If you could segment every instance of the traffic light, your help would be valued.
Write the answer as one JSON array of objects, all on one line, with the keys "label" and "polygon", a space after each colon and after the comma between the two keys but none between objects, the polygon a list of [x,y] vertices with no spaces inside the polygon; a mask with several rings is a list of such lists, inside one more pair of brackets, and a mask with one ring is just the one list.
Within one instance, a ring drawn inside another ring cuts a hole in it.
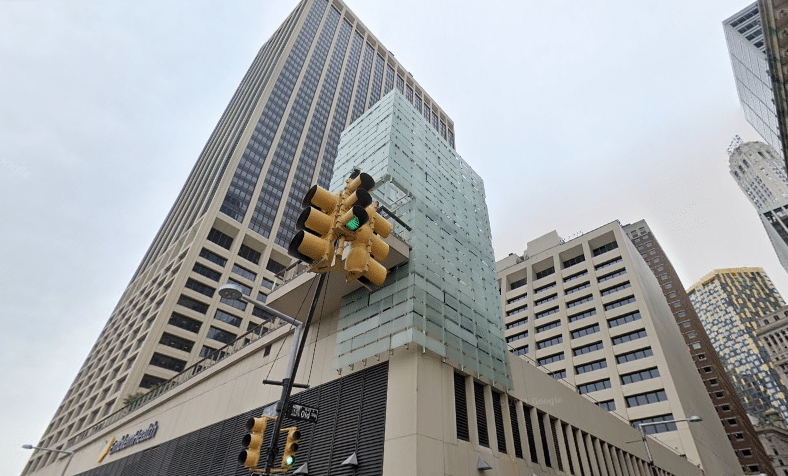
[{"label": "traffic light", "polygon": [[333,194],[317,185],[312,186],[304,197],[302,204],[305,208],[296,222],[297,231],[288,248],[289,255],[312,265],[326,263],[316,272],[324,272],[329,270],[333,264],[331,254],[334,250],[334,244],[340,236],[349,237],[369,220],[368,214],[365,208],[373,201],[367,190],[375,186],[375,180],[370,176],[357,170],[349,177],[345,190],[338,194]]},{"label": "traffic light", "polygon": [[259,418],[252,417],[247,421],[246,426],[249,433],[245,435],[242,440],[242,445],[247,448],[242,450],[238,457],[238,461],[250,470],[254,470],[258,463],[260,456],[260,452],[263,442],[264,434],[268,421],[272,417],[263,416]]},{"label": "traffic light", "polygon": [[351,242],[351,249],[345,261],[345,269],[348,282],[357,279],[364,284],[373,283],[379,286],[383,284],[387,275],[387,270],[380,262],[387,258],[389,251],[389,245],[382,239],[388,236],[393,226],[376,212],[377,203],[366,207],[366,212],[370,222],[358,229]]},{"label": "traffic light", "polygon": [[299,447],[298,442],[301,436],[300,431],[295,427],[291,427],[280,430],[288,433],[286,442],[284,448],[281,464],[281,469],[289,469],[295,462],[295,455]]},{"label": "traffic light", "polygon": [[341,203],[341,195],[333,194],[315,184],[307,193],[302,202],[305,208],[297,220],[296,225],[297,232],[290,244],[288,250],[289,255],[308,263],[312,264],[328,258],[329,253],[333,250],[334,240],[331,233],[334,227],[334,219],[336,208]]}]

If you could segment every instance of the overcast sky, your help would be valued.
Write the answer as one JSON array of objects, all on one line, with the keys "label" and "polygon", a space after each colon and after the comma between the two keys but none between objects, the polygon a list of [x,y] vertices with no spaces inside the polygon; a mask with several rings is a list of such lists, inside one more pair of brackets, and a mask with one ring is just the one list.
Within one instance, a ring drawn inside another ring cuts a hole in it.
[{"label": "overcast sky", "polygon": [[[735,133],[747,140],[760,140],[742,116],[720,22],[751,3],[740,0],[636,2],[629,0],[487,2],[403,0],[396,1],[347,0],[356,15],[395,55],[455,122],[457,150],[485,181],[497,259],[523,251],[527,242],[552,230],[567,238],[617,219],[624,224],[646,218],[688,287],[713,268],[762,266],[785,296],[788,291],[788,277],[779,264],[753,207],[728,174],[726,149]],[[295,0],[154,1],[116,2],[88,1],[0,0],[0,216],[2,220],[0,267],[0,373],[4,381],[0,391],[0,475],[19,475],[30,453],[19,446],[38,441],[179,192],[208,137],[260,47],[295,6]]]}]

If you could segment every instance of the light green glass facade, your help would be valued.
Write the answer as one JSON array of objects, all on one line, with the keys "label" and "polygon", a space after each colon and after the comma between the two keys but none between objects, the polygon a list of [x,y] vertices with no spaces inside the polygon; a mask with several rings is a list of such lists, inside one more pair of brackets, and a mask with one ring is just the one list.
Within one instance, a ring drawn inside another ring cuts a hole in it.
[{"label": "light green glass facade", "polygon": [[390,273],[384,286],[371,292],[363,288],[344,297],[338,329],[335,365],[337,369],[412,343],[417,344],[443,357],[458,368],[507,388],[511,388],[511,373],[504,339],[502,311],[497,283],[489,222],[482,180],[400,93],[394,90],[363,115],[343,133],[336,161],[331,190],[341,190],[347,177],[355,167],[378,180],[373,196],[412,228],[410,232],[392,220],[394,231],[406,241],[411,249],[408,264]]}]

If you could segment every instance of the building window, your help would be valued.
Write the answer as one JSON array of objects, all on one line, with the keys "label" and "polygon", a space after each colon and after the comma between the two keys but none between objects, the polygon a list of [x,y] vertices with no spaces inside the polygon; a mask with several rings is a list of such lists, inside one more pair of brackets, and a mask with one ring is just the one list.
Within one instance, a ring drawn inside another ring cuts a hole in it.
[{"label": "building window", "polygon": [[574,356],[583,355],[589,353],[594,352],[603,348],[603,343],[601,341],[590,344],[573,349]]},{"label": "building window", "polygon": [[200,252],[199,256],[220,266],[223,267],[226,265],[227,260],[224,258],[204,248]]},{"label": "building window", "polygon": [[526,331],[506,338],[508,344],[516,341],[527,337],[528,335],[528,331]]},{"label": "building window", "polygon": [[518,280],[510,283],[510,290],[514,290],[527,284],[527,278],[523,278],[523,279]]},{"label": "building window", "polygon": [[598,277],[598,283],[601,283],[605,281],[610,280],[627,273],[626,269],[623,268],[608,274]]},{"label": "building window", "polygon": [[593,295],[588,295],[581,298],[572,301],[568,301],[566,304],[566,308],[571,308],[585,303],[593,300]]},{"label": "building window", "polygon": [[636,331],[616,337],[612,339],[613,345],[617,345],[634,340],[646,337],[647,335],[645,329],[640,330]]},{"label": "building window", "polygon": [[543,318],[549,315],[557,313],[559,311],[559,307],[557,306],[541,312],[540,312],[535,315],[535,319],[538,319]]},{"label": "building window", "polygon": [[572,331],[571,335],[573,339],[578,338],[597,333],[599,332],[600,328],[599,324],[595,324]]},{"label": "building window", "polygon": [[636,300],[634,296],[629,296],[609,303],[604,306],[605,310],[607,311],[635,302]]},{"label": "building window", "polygon": [[549,375],[553,378],[557,380],[566,378],[567,375],[566,370],[560,370],[550,373]]},{"label": "building window", "polygon": [[546,365],[554,362],[563,361],[564,359],[564,354],[565,353],[562,352],[555,354],[542,358],[538,359],[539,366],[540,365]]},{"label": "building window", "polygon": [[255,281],[257,277],[256,273],[253,272],[234,263],[233,267],[232,272],[247,279],[251,281]]},{"label": "building window", "polygon": [[575,367],[576,374],[582,374],[590,372],[601,369],[607,368],[607,363],[605,359],[594,361],[586,364],[580,365]]},{"label": "building window", "polygon": [[592,253],[595,257],[600,255],[617,248],[617,243],[614,241],[609,243],[592,250]]},{"label": "building window", "polygon": [[230,249],[233,241],[233,238],[219,231],[212,227],[207,237],[208,240],[215,243],[220,246],[226,249]]},{"label": "building window", "polygon": [[236,335],[211,326],[206,336],[208,338],[210,338],[226,344],[233,341],[238,337]]},{"label": "building window", "polygon": [[199,332],[201,326],[201,322],[196,320],[177,313],[173,312],[168,322],[169,324],[182,329],[195,333]]},{"label": "building window", "polygon": [[[644,433],[650,434],[661,433],[671,431],[676,431],[677,427],[675,423],[664,423],[666,424],[655,425],[651,425],[643,427]],[[674,420],[672,413],[665,415],[658,416],[637,420],[632,420],[632,423],[635,428],[640,428],[639,424],[648,423],[654,423]]]},{"label": "building window", "polygon": [[660,376],[659,372],[657,368],[652,368],[644,370],[621,375],[621,381],[623,385],[634,383],[659,377]]},{"label": "building window", "polygon": [[620,291],[627,288],[631,287],[631,286],[630,282],[626,282],[619,285],[612,287],[604,289],[601,291],[601,295],[604,296]]},{"label": "building window", "polygon": [[646,348],[638,350],[616,356],[617,363],[621,364],[632,361],[642,359],[648,357],[653,356],[653,352],[651,348]]},{"label": "building window", "polygon": [[280,273],[287,268],[286,267],[286,266],[270,258],[266,266],[266,270],[267,270],[275,274],[275,275]]},{"label": "building window", "polygon": [[259,264],[261,257],[261,253],[244,244],[242,244],[239,250],[238,255],[243,258],[255,264]]},{"label": "building window", "polygon": [[613,319],[608,320],[608,324],[609,328],[613,328],[627,323],[634,322],[641,319],[641,315],[639,311],[635,311],[618,317]]},{"label": "building window", "polygon": [[536,333],[539,333],[561,326],[561,321],[559,320],[536,328]]},{"label": "building window", "polygon": [[218,282],[221,276],[221,273],[202,265],[196,262],[193,268],[193,271],[207,278]]},{"label": "building window", "polygon": [[654,391],[631,396],[626,397],[627,407],[635,407],[659,402],[666,401],[667,397],[665,390],[657,390],[659,391]]},{"label": "building window", "polygon": [[212,297],[215,291],[215,288],[211,287],[190,278],[186,281],[185,287],[204,295],[208,297]]},{"label": "building window", "polygon": [[542,271],[537,272],[536,275],[536,280],[546,277],[555,273],[555,268],[551,266],[551,267],[548,268]]},{"label": "building window", "polygon": [[163,333],[160,339],[159,343],[173,348],[187,352],[191,352],[194,342],[168,333]]},{"label": "building window", "polygon": [[184,370],[186,363],[185,361],[161,354],[157,353],[154,353],[149,364],[177,372],[180,372]]},{"label": "building window", "polygon": [[575,322],[579,320],[584,319],[591,316],[596,315],[596,309],[592,309],[581,313],[568,316],[568,322],[570,323]]},{"label": "building window", "polygon": [[598,381],[592,382],[578,386],[578,391],[581,395],[593,392],[611,388],[611,384],[610,379],[604,379]]},{"label": "building window", "polygon": [[542,349],[556,345],[560,343],[562,343],[563,339],[562,336],[557,336],[550,339],[545,340],[543,341],[537,342],[537,347],[538,349]]},{"label": "building window", "polygon": [[585,257],[582,254],[576,257],[572,258],[571,258],[563,262],[563,268],[567,268],[585,261]]}]

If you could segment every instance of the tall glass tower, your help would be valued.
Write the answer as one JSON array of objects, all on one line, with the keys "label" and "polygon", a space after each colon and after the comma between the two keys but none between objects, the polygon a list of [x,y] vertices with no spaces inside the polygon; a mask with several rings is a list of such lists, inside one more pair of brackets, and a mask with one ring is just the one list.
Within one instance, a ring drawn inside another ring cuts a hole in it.
[{"label": "tall glass tower", "polygon": [[777,114],[769,71],[767,53],[757,1],[724,21],[723,26],[730,56],[738,94],[746,119],[768,144],[778,151],[782,151]]},{"label": "tall glass tower", "polygon": [[[229,281],[240,285],[248,295],[263,301],[291,261],[286,252],[305,191],[315,182],[327,189],[331,180],[341,131],[393,89],[423,117],[449,148],[454,149],[454,123],[395,58],[340,0],[302,0],[262,47],[207,142],[181,192],[37,446],[65,449],[76,435],[123,407],[128,399],[168,379],[262,322],[261,314],[236,301],[221,299],[215,289]],[[55,459],[50,453],[34,452],[25,470],[25,474],[43,469]]]},{"label": "tall glass tower", "polygon": [[733,268],[712,271],[688,289],[689,297],[703,324],[747,413],[761,417],[770,409],[778,411],[783,419],[788,421],[787,392],[763,343],[757,336],[757,321],[784,307],[785,303],[765,273],[761,268]]}]

